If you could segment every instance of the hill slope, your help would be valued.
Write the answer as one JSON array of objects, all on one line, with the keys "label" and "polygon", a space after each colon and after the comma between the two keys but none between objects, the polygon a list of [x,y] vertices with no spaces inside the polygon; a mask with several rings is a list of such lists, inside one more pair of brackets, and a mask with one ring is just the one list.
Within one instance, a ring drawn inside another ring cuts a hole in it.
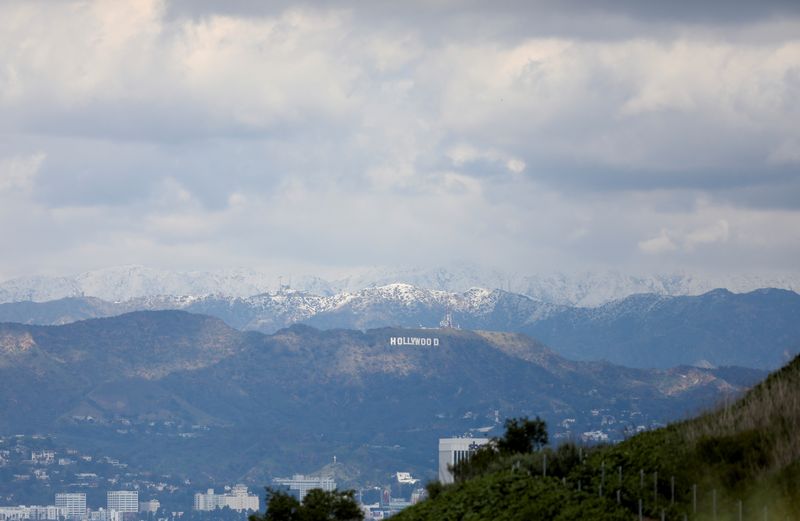
[{"label": "hill slope", "polygon": [[[454,518],[487,519],[550,519],[562,512],[592,512],[591,519],[630,519],[641,511],[651,519],[800,519],[800,440],[797,434],[800,421],[800,361],[799,357],[750,391],[740,400],[693,419],[639,435],[616,445],[585,450],[585,460],[573,446],[566,445],[543,453],[500,457],[485,471],[476,477],[445,488],[439,495],[400,514],[398,520],[417,520]],[[553,515],[525,516],[518,512],[543,510],[556,498],[562,501]],[[526,495],[515,492],[538,487],[542,492],[538,495]],[[629,512],[618,518],[620,508]],[[583,513],[571,519],[588,518]],[[544,459],[549,462],[546,473]],[[495,506],[487,509],[487,502]]]}]

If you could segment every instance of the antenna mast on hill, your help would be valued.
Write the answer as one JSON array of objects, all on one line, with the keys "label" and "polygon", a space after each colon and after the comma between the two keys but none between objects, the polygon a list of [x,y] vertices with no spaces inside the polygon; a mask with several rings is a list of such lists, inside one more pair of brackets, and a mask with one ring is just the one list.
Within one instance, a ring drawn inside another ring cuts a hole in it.
[{"label": "antenna mast on hill", "polygon": [[440,322],[440,327],[446,329],[459,329],[454,323],[453,316],[448,303],[446,308],[446,312],[444,318]]},{"label": "antenna mast on hill", "polygon": [[283,294],[287,293],[290,288],[291,280],[291,278],[289,278],[289,283],[285,285],[283,283],[283,276],[279,276],[279,278],[278,294]]}]

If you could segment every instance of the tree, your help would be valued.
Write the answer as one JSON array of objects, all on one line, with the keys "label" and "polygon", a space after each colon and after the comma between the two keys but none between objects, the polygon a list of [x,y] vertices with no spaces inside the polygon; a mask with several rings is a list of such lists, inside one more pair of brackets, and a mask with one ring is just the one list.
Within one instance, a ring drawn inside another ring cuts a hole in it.
[{"label": "tree", "polygon": [[548,442],[546,422],[537,416],[533,421],[525,417],[506,419],[505,424],[506,432],[503,437],[491,439],[490,443],[481,447],[472,453],[469,458],[462,460],[451,468],[456,482],[463,482],[491,472],[495,470],[500,461],[511,455],[528,454],[542,449]]},{"label": "tree", "polygon": [[337,491],[329,492],[318,489],[313,489],[308,492],[304,499],[300,510],[301,514],[300,519],[303,521],[318,521],[339,520],[344,521],[359,520],[363,520],[363,513],[354,498],[354,491],[350,490],[341,492]]},{"label": "tree", "polygon": [[363,513],[354,497],[355,492],[351,490],[345,491],[324,491],[320,489],[314,489],[309,491],[301,503],[294,497],[283,491],[273,489],[268,487],[266,496],[267,504],[266,512],[262,514],[258,513],[250,515],[249,521],[363,521]]},{"label": "tree", "polygon": [[526,417],[514,418],[510,418],[505,421],[506,434],[501,438],[498,438],[494,440],[498,450],[502,454],[523,454],[537,451],[544,447],[548,442],[548,437],[546,423],[537,416],[533,421]]},{"label": "tree", "polygon": [[249,521],[296,521],[301,505],[297,499],[283,491],[266,487],[266,511],[263,515],[258,513],[249,516]]}]

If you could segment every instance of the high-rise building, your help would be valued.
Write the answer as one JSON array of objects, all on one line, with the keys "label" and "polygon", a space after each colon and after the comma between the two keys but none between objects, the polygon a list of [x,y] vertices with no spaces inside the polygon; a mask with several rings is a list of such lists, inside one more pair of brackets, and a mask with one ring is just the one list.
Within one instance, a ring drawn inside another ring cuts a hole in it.
[{"label": "high-rise building", "polygon": [[439,440],[439,462],[438,475],[439,481],[443,484],[453,483],[454,477],[450,469],[458,463],[467,459],[480,447],[488,443],[490,439],[484,438],[444,438]]},{"label": "high-rise building", "polygon": [[297,474],[290,478],[274,478],[273,483],[280,486],[288,487],[289,491],[297,496],[298,500],[302,501],[309,491],[313,489],[321,489],[325,491],[334,491],[336,488],[336,483],[332,477],[322,477],[306,476]]},{"label": "high-rise building", "polygon": [[82,519],[86,513],[86,493],[57,493],[55,496],[55,506],[58,508],[64,509],[66,517],[69,519]]},{"label": "high-rise building", "polygon": [[124,513],[131,512],[135,513],[139,511],[138,491],[115,490],[117,491],[107,491],[107,509]]}]

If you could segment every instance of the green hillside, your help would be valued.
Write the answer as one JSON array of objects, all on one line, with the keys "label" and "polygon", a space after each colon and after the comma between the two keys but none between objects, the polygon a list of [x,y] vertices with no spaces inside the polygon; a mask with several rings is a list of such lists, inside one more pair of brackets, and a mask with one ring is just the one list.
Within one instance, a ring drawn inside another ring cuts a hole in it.
[{"label": "green hillside", "polygon": [[481,454],[472,464],[456,470],[457,483],[444,487],[430,486],[431,498],[403,512],[395,518],[401,521],[453,519],[487,520],[614,519],[638,519],[641,511],[642,519],[691,520],[769,520],[800,519],[800,356],[752,389],[742,398],[696,418],[637,435],[616,445],[588,448],[567,444],[529,454]]}]

